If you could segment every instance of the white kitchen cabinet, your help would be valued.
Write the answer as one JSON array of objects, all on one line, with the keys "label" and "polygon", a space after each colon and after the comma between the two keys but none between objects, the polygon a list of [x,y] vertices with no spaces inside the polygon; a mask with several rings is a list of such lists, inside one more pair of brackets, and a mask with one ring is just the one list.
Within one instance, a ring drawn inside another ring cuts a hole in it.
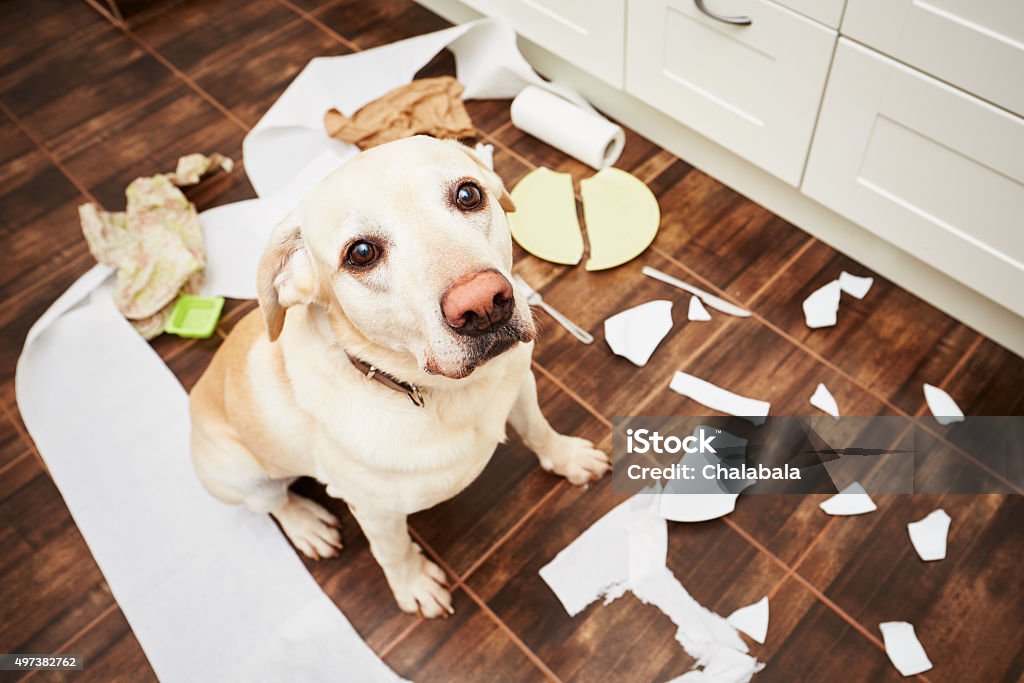
[{"label": "white kitchen cabinet", "polygon": [[908,64],[1019,114],[1024,116],[1024,0],[849,0],[842,25],[842,33]]},{"label": "white kitchen cabinet", "polygon": [[722,14],[749,16],[750,25],[727,24],[702,13],[693,0],[630,0],[628,5],[626,71],[626,91],[791,184],[799,184],[837,34],[833,30],[768,0],[704,0],[708,9]]},{"label": "white kitchen cabinet", "polygon": [[466,0],[466,4],[484,14],[504,19],[510,23],[520,35],[548,49],[616,88],[623,87],[626,0],[470,0]]},{"label": "white kitchen cabinet", "polygon": [[847,39],[840,38],[802,188],[806,194],[1019,315],[1024,313],[1024,120]]},{"label": "white kitchen cabinet", "polygon": [[780,4],[786,6],[822,23],[833,28],[839,28],[843,14],[843,10],[846,0],[776,0]]}]

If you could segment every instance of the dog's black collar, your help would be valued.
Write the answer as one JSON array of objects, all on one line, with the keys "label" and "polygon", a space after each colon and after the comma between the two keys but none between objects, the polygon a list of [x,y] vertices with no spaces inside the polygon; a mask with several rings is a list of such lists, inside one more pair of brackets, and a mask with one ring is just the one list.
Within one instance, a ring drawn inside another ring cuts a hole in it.
[{"label": "dog's black collar", "polygon": [[346,355],[354,367],[368,379],[376,381],[391,389],[405,394],[417,406],[422,408],[425,404],[423,394],[418,386],[402,381],[370,364],[369,364],[346,353]]}]

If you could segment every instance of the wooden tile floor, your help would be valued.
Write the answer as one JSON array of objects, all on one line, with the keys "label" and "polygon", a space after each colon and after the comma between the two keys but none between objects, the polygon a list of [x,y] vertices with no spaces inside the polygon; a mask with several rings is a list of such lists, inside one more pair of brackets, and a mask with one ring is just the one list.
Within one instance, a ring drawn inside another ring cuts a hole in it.
[{"label": "wooden tile floor", "polygon": [[[92,261],[78,227],[76,207],[85,200],[120,209],[125,185],[135,176],[171,169],[181,153],[220,151],[239,159],[243,136],[310,57],[349,53],[446,26],[446,22],[407,0],[272,0],[222,1],[88,0],[9,0],[0,5],[0,228],[5,238],[0,283],[0,652],[82,652],[87,669],[67,677],[76,681],[149,680],[154,675],[22,425],[12,391],[14,364],[30,324]],[[815,383],[825,381],[847,413],[923,415],[922,381],[948,388],[968,414],[1021,415],[1024,410],[1024,361],[880,277],[864,302],[845,298],[838,326],[810,332],[802,323],[799,301],[844,268],[859,275],[871,272],[632,132],[620,165],[648,182],[662,202],[663,229],[643,261],[740,303],[756,312],[748,321],[717,315],[711,323],[682,324],[642,370],[607,351],[601,322],[612,313],[655,297],[672,298],[683,311],[687,297],[639,276],[640,261],[601,274],[554,266],[520,253],[517,269],[598,339],[585,348],[547,320],[534,363],[544,408],[558,429],[607,443],[611,416],[622,414],[702,414],[707,410],[666,390],[672,371],[682,369],[771,401],[777,414],[804,414]],[[912,621],[936,666],[919,681],[1019,681],[1024,673],[1023,497],[1015,495],[876,496],[880,511],[860,518],[828,518],[816,507],[822,496],[745,496],[731,516],[704,524],[670,526],[670,567],[699,602],[723,614],[769,594],[772,617],[767,643],[752,650],[768,666],[755,681],[899,681],[883,651],[877,624],[888,619]],[[618,501],[606,481],[582,491],[540,471],[521,444],[503,446],[479,481],[455,499],[412,518],[414,535],[454,580],[456,615],[448,621],[425,621],[399,612],[357,526],[341,504],[327,502],[345,521],[343,557],[307,566],[371,646],[400,674],[421,681],[507,681],[512,680],[661,681],[680,674],[692,663],[673,640],[674,627],[655,610],[627,597],[569,619],[536,571]],[[471,102],[468,106],[484,140],[497,146],[496,165],[509,187],[537,164],[566,170],[578,181],[592,171],[510,126],[507,102]],[[194,383],[227,331],[254,304],[230,301],[216,337],[204,342],[162,337],[153,344],[187,388]],[[941,505],[954,517],[947,560],[923,566],[908,543],[904,524]],[[234,172],[189,192],[200,209],[253,196],[241,163]],[[439,58],[424,73],[450,73],[451,59]],[[32,680],[61,680],[60,674],[35,674]],[[310,494],[324,501],[323,491],[301,483]],[[964,458],[951,444],[948,458]]]}]

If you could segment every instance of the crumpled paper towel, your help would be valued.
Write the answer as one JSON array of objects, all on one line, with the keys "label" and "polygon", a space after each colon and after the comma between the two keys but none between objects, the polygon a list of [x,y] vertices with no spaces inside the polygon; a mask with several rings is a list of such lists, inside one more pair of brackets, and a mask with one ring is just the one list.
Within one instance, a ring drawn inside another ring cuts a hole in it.
[{"label": "crumpled paper towel", "polygon": [[198,216],[194,206],[178,188],[198,183],[205,174],[219,167],[229,173],[233,166],[231,159],[215,153],[208,157],[201,154],[191,154],[180,158],[175,172],[137,178],[126,189],[126,211],[108,213],[90,202],[79,206],[81,226],[91,252],[98,262],[117,268],[114,296],[115,305],[145,339],[151,339],[162,332],[179,292],[197,294],[203,283],[203,272],[206,262],[204,244]]}]

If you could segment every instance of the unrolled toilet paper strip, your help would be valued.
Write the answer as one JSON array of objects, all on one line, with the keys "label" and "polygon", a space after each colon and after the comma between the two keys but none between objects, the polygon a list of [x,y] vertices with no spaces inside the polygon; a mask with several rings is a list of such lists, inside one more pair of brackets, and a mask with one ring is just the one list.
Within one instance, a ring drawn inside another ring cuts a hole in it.
[{"label": "unrolled toilet paper strip", "polygon": [[677,626],[676,639],[697,662],[694,670],[677,677],[674,681],[719,681],[723,683],[744,683],[765,666],[747,653],[748,649],[736,629],[723,618],[699,604],[686,590],[667,566],[667,524],[658,511],[660,493],[637,494],[622,503],[596,522],[540,570],[540,575],[556,595],[570,616],[574,616],[600,597],[608,604],[631,590],[642,602],[658,607]]},{"label": "unrolled toilet paper strip", "polygon": [[623,129],[594,111],[581,108],[563,97],[537,86],[528,86],[517,95],[511,105],[511,121],[517,128],[562,151],[595,169],[600,170],[614,164],[622,153],[625,143],[625,135]]},{"label": "unrolled toilet paper strip", "polygon": [[[329,138],[323,129],[324,111],[335,108],[347,115],[396,87],[412,80],[416,73],[443,49],[448,48],[455,54],[457,79],[464,85],[463,99],[511,99],[530,85],[558,94],[575,115],[587,110],[597,131],[596,119],[610,126],[584,99],[567,87],[545,81],[537,75],[518,50],[514,31],[508,24],[496,19],[483,19],[349,55],[313,58],[248,134],[243,143],[245,169],[257,194],[265,196],[286,185],[295,175],[324,153],[342,159],[354,153],[355,147]],[[567,139],[554,145],[572,155],[564,145]]]},{"label": "unrolled toilet paper strip", "polygon": [[33,327],[18,365],[16,388],[20,411],[74,519],[158,677],[164,681],[222,681],[337,680],[340,673],[366,681],[400,680],[372,651],[317,584],[269,517],[215,501],[197,482],[189,455],[189,422],[187,396],[173,374],[116,309],[111,299],[110,268],[96,266],[71,287]]}]

